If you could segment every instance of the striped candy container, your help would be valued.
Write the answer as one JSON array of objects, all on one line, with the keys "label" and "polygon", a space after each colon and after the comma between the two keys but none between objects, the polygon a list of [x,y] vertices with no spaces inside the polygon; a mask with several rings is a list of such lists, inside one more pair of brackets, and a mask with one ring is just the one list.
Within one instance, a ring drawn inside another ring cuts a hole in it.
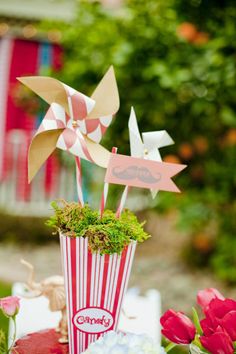
[{"label": "striped candy container", "polygon": [[97,339],[108,330],[117,329],[123,298],[127,287],[136,246],[135,241],[126,247],[120,255],[115,254],[111,255],[100,255],[96,253],[91,253],[88,248],[88,242],[87,238],[79,237],[70,238],[60,233],[60,240],[63,264],[67,305],[68,319],[68,330],[70,354],[79,354],[86,350],[89,344]]}]

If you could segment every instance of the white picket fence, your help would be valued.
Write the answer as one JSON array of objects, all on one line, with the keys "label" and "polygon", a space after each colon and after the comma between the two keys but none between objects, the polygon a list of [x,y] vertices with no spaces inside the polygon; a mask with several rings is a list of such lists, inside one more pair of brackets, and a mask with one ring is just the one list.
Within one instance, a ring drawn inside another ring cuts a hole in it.
[{"label": "white picket fence", "polygon": [[[30,199],[19,198],[18,194],[19,183],[18,178],[22,178],[20,171],[18,170],[20,158],[22,161],[22,150],[25,155],[25,162],[27,157],[27,151],[28,137],[26,132],[22,130],[11,130],[7,135],[5,142],[9,153],[7,157],[11,162],[11,167],[6,176],[0,183],[0,209],[12,214],[32,216],[48,216],[51,212],[50,201],[61,198],[68,201],[77,200],[76,184],[75,179],[75,172],[72,167],[60,166],[56,180],[56,187],[51,194],[46,192],[44,184],[45,174],[45,168],[41,168],[31,184]],[[84,194],[91,187],[92,191],[89,200],[94,208],[99,208],[99,205],[103,186],[102,182],[104,177],[104,170],[87,163],[86,168],[83,168],[83,179],[86,183],[86,188],[84,188]],[[130,192],[125,206],[134,211],[141,210],[150,205],[150,198],[149,193],[144,194],[137,189]],[[25,183],[24,178],[28,177],[25,174],[21,183]],[[112,206],[115,210],[116,205]]]},{"label": "white picket fence", "polygon": [[0,188],[0,209],[12,214],[23,215],[28,215],[45,216],[49,215],[51,209],[50,204],[51,200],[58,199],[62,198],[68,201],[73,200],[75,196],[74,185],[74,179],[73,174],[69,171],[61,167],[59,179],[59,194],[50,196],[51,197],[46,196],[43,185],[43,180],[39,177],[32,183],[32,187],[30,200],[26,201],[18,200],[16,196],[16,188],[17,188],[14,177],[9,178],[6,182],[1,183]]},{"label": "white picket fence", "polygon": [[[18,196],[19,183],[16,181],[19,177],[18,164],[18,159],[23,157],[19,156],[22,151],[22,146],[27,146],[27,141],[26,133],[21,130],[13,130],[8,133],[6,140],[7,150],[11,152],[7,157],[11,162],[11,167],[6,176],[0,183],[0,209],[13,214],[45,216],[50,213],[50,201],[54,199],[62,198],[70,201],[75,199],[75,178],[73,169],[61,166],[57,178],[56,187],[50,195],[45,191],[44,180],[45,169],[41,169],[31,184],[30,196],[28,200],[22,200]],[[27,151],[24,155],[27,156]]]}]

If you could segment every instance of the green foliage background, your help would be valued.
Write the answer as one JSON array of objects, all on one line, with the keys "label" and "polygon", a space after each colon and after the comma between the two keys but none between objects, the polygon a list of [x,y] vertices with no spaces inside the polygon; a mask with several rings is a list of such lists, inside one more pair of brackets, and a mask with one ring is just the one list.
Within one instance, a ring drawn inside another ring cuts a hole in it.
[{"label": "green foliage background", "polygon": [[[188,228],[192,236],[186,259],[191,260],[194,252],[198,255],[195,264],[200,265],[210,265],[220,277],[231,282],[236,282],[236,258],[233,245],[235,241],[235,215],[236,207],[234,196],[236,178],[234,168],[236,157],[236,110],[235,89],[236,67],[236,3],[232,0],[126,0],[119,9],[105,9],[99,2],[79,1],[76,19],[72,24],[62,24],[46,22],[42,25],[44,29],[60,28],[62,35],[62,43],[65,49],[65,64],[63,70],[58,75],[61,80],[87,94],[91,92],[110,64],[114,64],[120,92],[121,107],[117,117],[105,136],[103,143],[106,147],[119,146],[119,153],[129,153],[129,147],[127,123],[131,104],[135,109],[141,131],[166,129],[175,140],[175,146],[167,148],[162,152],[172,159],[177,157],[180,161],[189,165],[187,170],[178,178],[178,183],[185,193],[180,199],[172,195],[166,198],[168,204],[180,210],[181,225]],[[200,37],[190,35],[193,29]]]}]

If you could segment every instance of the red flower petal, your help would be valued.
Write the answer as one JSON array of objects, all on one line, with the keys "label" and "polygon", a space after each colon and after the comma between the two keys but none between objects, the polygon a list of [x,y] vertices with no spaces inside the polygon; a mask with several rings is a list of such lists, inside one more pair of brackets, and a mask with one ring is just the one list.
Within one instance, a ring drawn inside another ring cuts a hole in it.
[{"label": "red flower petal", "polygon": [[236,311],[236,301],[231,299],[219,300],[221,299],[213,299],[210,303],[208,307],[205,311],[206,318],[207,316],[215,326],[220,325],[220,321],[228,312],[232,311]]},{"label": "red flower petal", "polygon": [[162,317],[161,319],[161,323],[163,327],[162,334],[171,341],[178,344],[187,344],[191,343],[195,336],[196,332],[196,330],[191,320],[181,312],[176,312],[172,310],[168,310]]},{"label": "red flower petal", "polygon": [[204,336],[200,337],[201,344],[202,344],[204,348],[208,350],[211,354],[233,354],[234,352],[233,342],[232,341],[228,334],[224,332],[217,332],[209,336]]},{"label": "red flower petal", "polygon": [[224,316],[224,317],[221,322],[221,326],[225,329],[233,341],[236,341],[236,311],[232,311],[228,313]]}]

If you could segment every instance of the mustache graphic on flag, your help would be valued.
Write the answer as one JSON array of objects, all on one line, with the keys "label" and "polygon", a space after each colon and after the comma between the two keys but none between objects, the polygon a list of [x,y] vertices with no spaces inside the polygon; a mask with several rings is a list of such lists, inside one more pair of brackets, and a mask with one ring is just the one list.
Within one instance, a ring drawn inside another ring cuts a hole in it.
[{"label": "mustache graphic on flag", "polygon": [[160,162],[139,158],[117,154],[111,154],[105,178],[105,182],[115,184],[151,189],[168,191],[173,192],[180,192],[180,191],[171,178],[184,169],[187,165]]},{"label": "mustache graphic on flag", "polygon": [[157,183],[161,178],[161,174],[157,172],[157,178],[154,177],[148,168],[144,167],[132,166],[130,166],[124,170],[123,167],[118,166],[113,169],[112,172],[113,175],[121,179],[127,180],[131,180],[136,178],[143,182],[148,183]]}]

